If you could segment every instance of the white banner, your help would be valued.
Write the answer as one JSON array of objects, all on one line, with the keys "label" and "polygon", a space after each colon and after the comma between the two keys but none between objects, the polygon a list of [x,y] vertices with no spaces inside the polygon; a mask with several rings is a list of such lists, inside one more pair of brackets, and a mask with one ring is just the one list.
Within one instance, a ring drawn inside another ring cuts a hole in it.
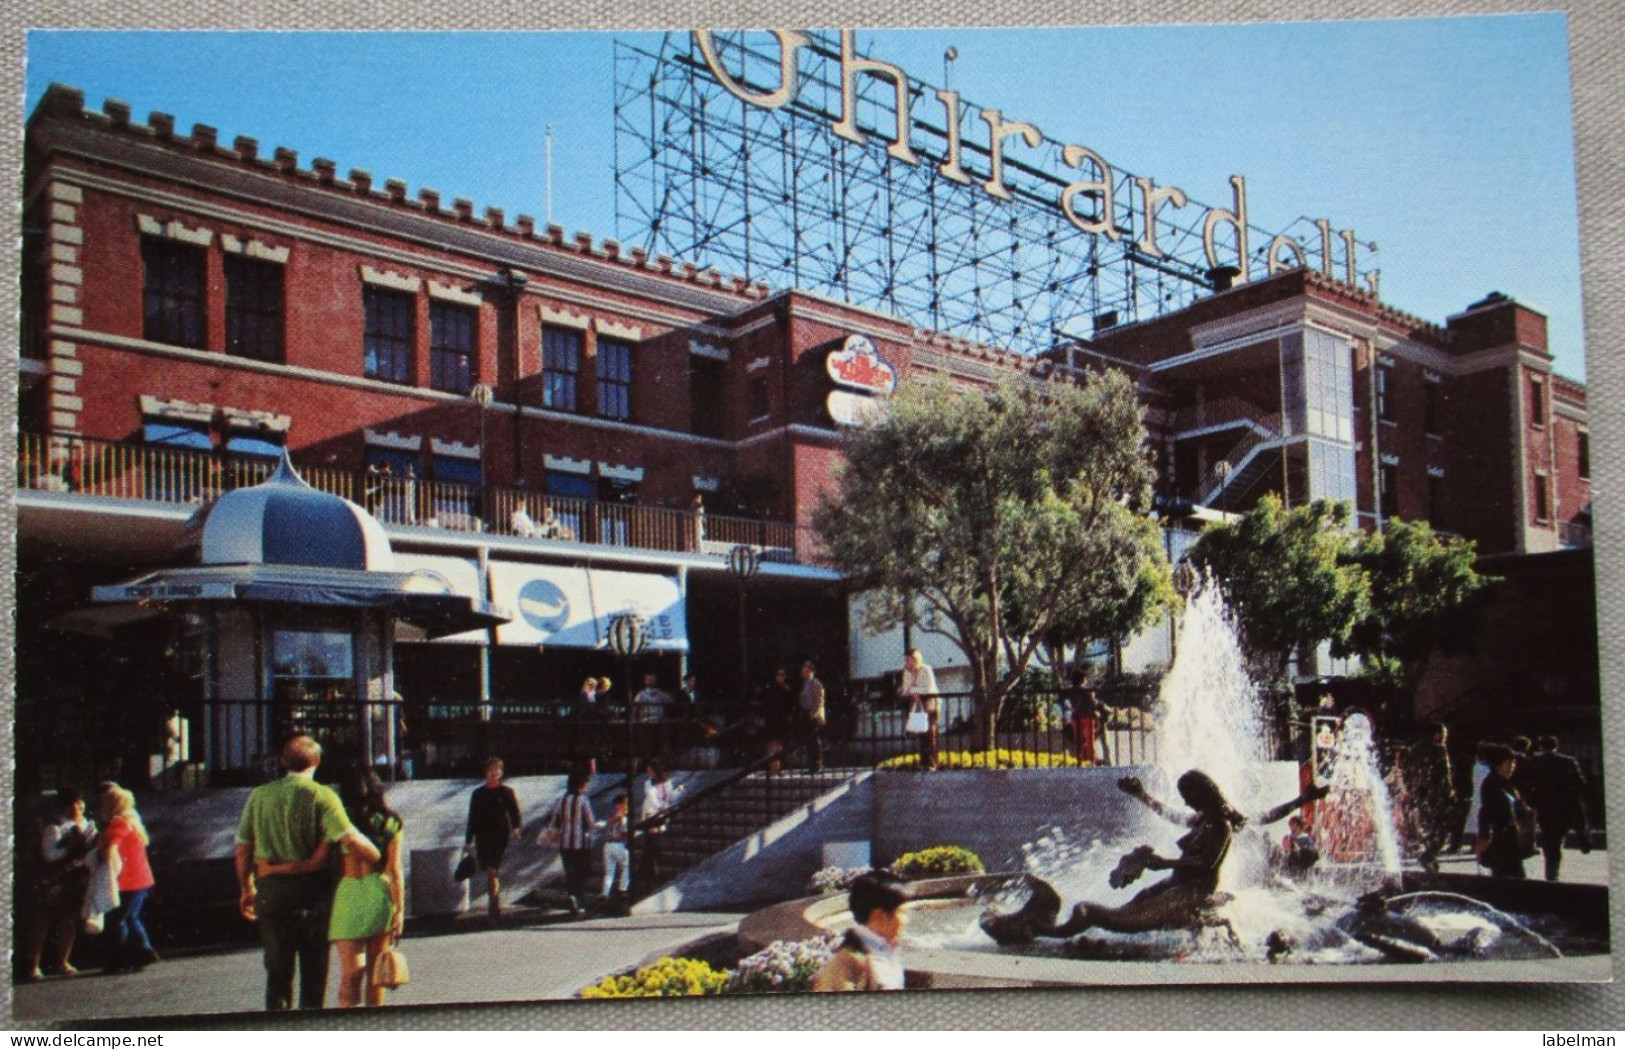
[{"label": "white banner", "polygon": [[688,646],[682,594],[675,578],[658,574],[608,571],[569,566],[520,564],[493,561],[490,566],[495,602],[514,611],[516,618],[498,628],[499,644],[588,649],[605,647],[609,620],[624,612],[635,612],[645,617],[649,625],[649,650],[683,652]]},{"label": "white banner", "polygon": [[[479,577],[478,563],[474,559],[398,552],[394,554],[395,571],[421,573],[446,585],[453,593],[483,602],[487,599]],[[473,630],[436,639],[436,643],[485,644],[487,639],[486,630]]]}]

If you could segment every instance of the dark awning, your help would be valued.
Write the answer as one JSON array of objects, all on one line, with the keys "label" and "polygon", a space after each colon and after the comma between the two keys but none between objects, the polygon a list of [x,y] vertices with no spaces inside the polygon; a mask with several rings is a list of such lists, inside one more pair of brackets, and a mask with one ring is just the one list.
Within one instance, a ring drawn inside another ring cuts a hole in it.
[{"label": "dark awning", "polygon": [[[512,618],[504,609],[481,600],[453,592],[443,579],[425,572],[375,572],[283,565],[218,565],[157,570],[123,583],[93,588],[92,600],[102,604],[168,605],[231,602],[384,609],[434,637],[501,625]],[[72,615],[62,619],[64,628],[73,628]]]}]

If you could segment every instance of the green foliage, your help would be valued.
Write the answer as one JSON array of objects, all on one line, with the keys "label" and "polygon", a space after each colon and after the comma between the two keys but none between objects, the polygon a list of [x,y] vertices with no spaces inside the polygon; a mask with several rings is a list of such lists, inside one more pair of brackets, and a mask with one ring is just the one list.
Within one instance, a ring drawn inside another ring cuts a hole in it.
[{"label": "green foliage", "polygon": [[[1080,767],[1081,763],[1073,756],[1062,753],[1001,749],[979,751],[942,751],[937,754],[940,769],[999,769]],[[877,769],[883,771],[896,771],[920,768],[918,754],[905,754],[888,759],[878,764]]]},{"label": "green foliage", "polygon": [[938,846],[905,854],[897,859],[890,868],[897,876],[907,880],[920,880],[962,874],[980,874],[986,872],[983,862],[977,854],[966,848],[955,846]]},{"label": "green foliage", "polygon": [[720,995],[729,981],[729,972],[719,971],[699,959],[663,957],[653,964],[641,967],[629,975],[608,976],[595,985],[582,989],[580,997],[586,999]]},{"label": "green foliage", "polygon": [[1471,612],[1477,596],[1490,582],[1475,571],[1476,547],[1470,540],[1438,535],[1427,523],[1388,520],[1383,531],[1365,536],[1348,555],[1349,562],[1360,567],[1369,578],[1371,593],[1368,614],[1356,623],[1341,650],[1361,655],[1367,664],[1364,676],[1395,691],[1413,687],[1434,650],[1447,650],[1460,643],[1473,627]]},{"label": "green foliage", "polygon": [[1370,610],[1370,585],[1364,571],[1350,559],[1358,539],[1350,529],[1351,511],[1348,504],[1319,500],[1287,511],[1278,496],[1269,493],[1252,510],[1233,522],[1207,527],[1190,550],[1190,561],[1219,581],[1234,612],[1249,654],[1275,680],[1281,677],[1294,650],[1326,640],[1343,644]]},{"label": "green foliage", "polygon": [[900,390],[884,423],[852,432],[836,495],[821,505],[813,518],[833,565],[869,596],[866,627],[880,631],[904,619],[917,601],[930,611],[917,629],[940,633],[965,652],[978,698],[978,733],[988,735],[1003,699],[1028,666],[1038,644],[1057,630],[1127,632],[1150,615],[1167,588],[1167,565],[1146,513],[1153,478],[1137,399],[1130,379],[1104,372],[1077,383],[1013,378],[985,390],[941,381],[914,381]]}]

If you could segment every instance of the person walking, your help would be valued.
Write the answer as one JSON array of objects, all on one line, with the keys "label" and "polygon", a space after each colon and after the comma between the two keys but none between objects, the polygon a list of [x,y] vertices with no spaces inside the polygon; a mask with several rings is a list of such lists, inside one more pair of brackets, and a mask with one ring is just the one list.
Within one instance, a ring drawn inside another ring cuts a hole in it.
[{"label": "person walking", "polygon": [[661,762],[651,759],[646,766],[647,778],[639,814],[639,822],[645,824],[644,837],[642,846],[643,866],[648,873],[651,885],[659,883],[661,876],[662,845],[669,826],[665,816],[682,790],[681,785],[673,785]]},{"label": "person walking", "polygon": [[514,790],[503,782],[505,767],[501,758],[492,756],[485,762],[485,782],[471,793],[465,833],[465,852],[473,851],[478,868],[486,874],[488,894],[488,922],[493,928],[499,924],[502,914],[500,869],[510,842],[517,839],[523,822]]},{"label": "person walking", "polygon": [[105,918],[103,942],[106,946],[104,972],[111,974],[133,969],[138,971],[159,960],[141,917],[145,902],[155,882],[147,854],[149,837],[137,811],[133,793],[112,782],[101,792],[100,813],[104,827],[99,840],[99,849],[106,863],[116,854],[119,861],[117,880],[120,902]]},{"label": "person walking", "polygon": [[1441,722],[1433,725],[1428,739],[1415,744],[1408,753],[1405,765],[1407,786],[1418,817],[1420,840],[1418,861],[1427,872],[1438,873],[1437,857],[1450,836],[1452,821],[1457,810],[1457,800],[1448,747],[1448,727]]},{"label": "person walking", "polygon": [[625,793],[614,796],[612,812],[603,825],[603,875],[601,896],[616,905],[624,903],[629,893],[630,885],[630,857],[627,843],[628,831],[629,799]]},{"label": "person walking", "polygon": [[27,967],[23,979],[31,983],[43,979],[41,961],[48,939],[55,935],[54,971],[68,977],[79,972],[69,961],[80,926],[90,873],[88,859],[97,843],[97,825],[87,817],[84,793],[74,786],[59,790],[53,798],[53,814],[40,829],[38,859],[41,865],[35,882],[36,897],[29,923],[25,952]]},{"label": "person walking", "polygon": [[258,863],[285,864],[311,859],[322,845],[342,843],[375,864],[383,855],[352,823],[336,793],[313,779],[323,755],[320,745],[307,734],[289,738],[280,754],[284,777],[253,789],[245,805],[236,837],[235,868],[240,891],[239,908],[246,919],[258,922],[264,950],[267,1011],[291,1009],[295,972],[299,978],[299,1008],[316,1009],[324,1007],[328,972],[328,934],[333,892],[325,869],[296,874],[259,876]]},{"label": "person walking", "polygon": [[938,729],[940,718],[941,702],[933,670],[925,663],[919,650],[914,648],[906,654],[900,689],[901,694],[908,704],[908,712],[911,717],[918,711],[926,716],[926,730],[919,734],[919,759],[921,768],[932,771],[938,768]]},{"label": "person walking", "polygon": [[1096,761],[1096,738],[1102,706],[1096,690],[1089,682],[1084,671],[1076,671],[1072,674],[1070,687],[1065,691],[1066,711],[1069,726],[1072,732],[1076,756],[1080,763],[1093,765]]},{"label": "person walking", "polygon": [[1577,833],[1579,850],[1584,854],[1591,851],[1588,817],[1585,802],[1586,781],[1577,759],[1560,751],[1558,737],[1544,734],[1536,740],[1536,754],[1531,760],[1530,779],[1537,791],[1537,814],[1546,881],[1558,881],[1560,876],[1564,839],[1571,830]]},{"label": "person walking", "polygon": [[1523,865],[1525,851],[1518,826],[1518,811],[1523,804],[1513,783],[1517,764],[1516,753],[1506,745],[1490,744],[1480,752],[1492,769],[1481,788],[1476,847],[1479,862],[1496,878],[1522,879],[1526,877]]},{"label": "person walking", "polygon": [[817,677],[815,664],[809,660],[802,664],[801,673],[803,682],[799,700],[799,710],[803,721],[802,728],[810,747],[809,768],[814,773],[822,772],[824,762],[822,732],[826,719],[826,689]]},{"label": "person walking", "polygon": [[540,844],[556,843],[565,872],[569,908],[572,916],[580,917],[584,912],[582,907],[591,867],[592,834],[596,821],[587,792],[591,777],[580,770],[572,771],[568,779],[566,795],[558,802],[548,827],[539,840]]},{"label": "person walking", "polygon": [[[387,804],[384,786],[371,769],[362,766],[344,778],[339,792],[348,818],[383,856],[376,864],[346,844],[341,844],[341,874],[333,899],[327,934],[340,962],[338,1001],[340,1008],[384,1005],[385,988],[374,983],[373,972],[378,958],[392,939],[398,939],[403,928],[404,908],[401,850],[404,822]],[[255,867],[258,877],[305,874],[321,871],[327,865],[329,846],[325,841],[309,859],[281,865],[261,860]]]}]

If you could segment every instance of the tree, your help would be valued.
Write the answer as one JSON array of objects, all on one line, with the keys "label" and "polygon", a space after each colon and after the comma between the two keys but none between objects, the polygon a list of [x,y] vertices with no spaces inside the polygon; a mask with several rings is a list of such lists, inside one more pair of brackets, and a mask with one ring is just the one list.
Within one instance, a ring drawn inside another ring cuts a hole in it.
[{"label": "tree", "polygon": [[1436,534],[1427,523],[1390,519],[1382,532],[1368,535],[1353,548],[1347,559],[1361,568],[1370,580],[1371,595],[1368,613],[1354,627],[1340,651],[1362,656],[1366,677],[1383,683],[1396,694],[1409,694],[1417,684],[1432,653],[1459,645],[1471,630],[1474,599],[1491,581],[1475,571],[1476,549],[1473,541]]},{"label": "tree", "polygon": [[1352,512],[1347,503],[1318,500],[1288,511],[1273,492],[1237,520],[1207,527],[1190,549],[1189,561],[1216,579],[1234,611],[1247,655],[1272,683],[1283,681],[1293,653],[1324,641],[1344,643],[1370,610],[1370,584],[1363,569],[1349,558],[1357,539],[1349,527]]},{"label": "tree", "polygon": [[1060,625],[1101,621],[1118,630],[1148,605],[1142,591],[1168,576],[1159,544],[1146,542],[1152,477],[1138,401],[1128,378],[1104,372],[1077,382],[1011,378],[984,390],[932,379],[910,383],[893,400],[888,418],[874,426],[853,431],[835,497],[823,500],[813,519],[833,563],[857,588],[872,591],[864,625],[882,630],[913,614],[917,602],[929,610],[917,628],[945,636],[965,654],[972,675],[979,745],[990,745],[999,711],[1044,638]]}]

